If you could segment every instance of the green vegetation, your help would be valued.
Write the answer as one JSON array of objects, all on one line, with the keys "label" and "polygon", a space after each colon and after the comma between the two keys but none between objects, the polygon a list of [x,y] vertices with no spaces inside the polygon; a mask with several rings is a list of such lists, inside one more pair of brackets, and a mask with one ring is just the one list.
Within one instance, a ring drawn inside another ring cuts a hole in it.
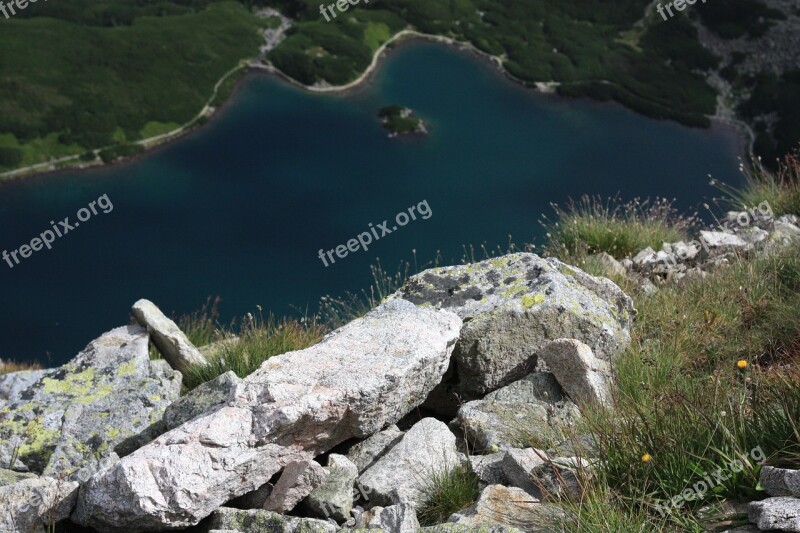
[{"label": "green vegetation", "polygon": [[721,2],[698,3],[695,7],[704,25],[721,37],[727,39],[734,39],[747,35],[751,37],[759,37],[765,34],[772,24],[772,20],[778,20],[786,18],[782,12],[770,8],[758,0],[725,0]]},{"label": "green vegetation", "polygon": [[556,215],[555,221],[545,218],[542,222],[548,238],[545,253],[556,256],[567,262],[579,263],[591,254],[605,252],[618,259],[628,257],[649,246],[654,249],[660,249],[662,243],[690,240],[689,234],[697,222],[695,218],[679,215],[667,199],[657,199],[653,201],[636,199],[629,202],[622,202],[617,196],[604,202],[601,198],[585,196],[578,202],[571,201],[565,208],[553,205]]},{"label": "green vegetation", "polygon": [[261,22],[236,2],[142,2],[136,4],[121,0],[94,2],[82,1],[67,3],[33,4],[19,16],[3,22],[0,45],[6,51],[0,67],[0,170],[45,161],[53,157],[77,154],[115,144],[126,144],[141,139],[143,130],[153,123],[184,124],[197,114],[211,95],[216,81],[243,58],[255,56],[261,40],[256,30]]},{"label": "green vegetation", "polygon": [[478,499],[479,493],[478,479],[471,469],[463,465],[456,465],[441,471],[432,471],[425,479],[426,487],[430,493],[426,502],[418,512],[418,518],[422,526],[430,526],[446,522],[449,516],[472,505]]},{"label": "green vegetation", "polygon": [[378,113],[385,130],[389,132],[391,136],[417,133],[425,131],[425,127],[423,121],[418,117],[416,117],[410,109],[397,105],[391,105],[382,108]]},{"label": "green vegetation", "polygon": [[746,172],[747,184],[744,189],[736,189],[721,184],[717,185],[728,197],[731,208],[739,210],[758,205],[766,201],[772,209],[775,216],[790,214],[800,214],[800,153],[787,155],[776,173],[769,173],[757,160],[753,165],[753,169]]},{"label": "green vegetation", "polygon": [[[800,465],[800,396],[796,395],[800,377],[797,366],[800,355],[800,315],[796,312],[800,294],[800,255],[788,253],[778,257],[735,258],[729,266],[711,271],[705,278],[668,283],[653,293],[644,293],[632,280],[620,280],[625,290],[634,297],[638,314],[630,347],[615,363],[616,380],[611,409],[593,407],[584,411],[585,418],[574,435],[589,433],[601,453],[597,471],[582,500],[566,503],[569,517],[552,526],[554,531],[590,533],[610,531],[702,531],[710,523],[720,519],[716,505],[727,499],[746,500],[759,497],[758,476],[761,464]],[[743,190],[726,189],[733,207],[751,207],[764,200],[781,207],[779,212],[800,212],[796,159],[790,157],[778,177],[767,182],[762,174]],[[640,232],[641,217],[635,217],[624,230],[625,218],[595,224],[617,236],[597,239],[598,228],[569,233],[573,239],[590,239],[572,249],[615,252],[623,235]],[[668,511],[662,506],[720,468],[727,478]],[[567,218],[553,222],[554,227],[568,226],[577,215],[575,209],[557,210]],[[563,234],[551,234],[548,250],[562,251]],[[605,274],[597,263],[585,261],[583,267],[597,275]],[[685,220],[679,218],[674,229],[683,233]],[[729,467],[740,460],[742,468]]]},{"label": "green vegetation", "polygon": [[[743,80],[739,83],[752,93],[750,98],[739,107],[741,114],[753,122],[756,135],[755,152],[762,157],[766,164],[771,168],[775,167],[776,160],[789,153],[797,144],[800,139],[800,70],[796,70],[779,77],[773,74],[764,74]],[[772,128],[760,117],[776,113],[778,122]]]}]

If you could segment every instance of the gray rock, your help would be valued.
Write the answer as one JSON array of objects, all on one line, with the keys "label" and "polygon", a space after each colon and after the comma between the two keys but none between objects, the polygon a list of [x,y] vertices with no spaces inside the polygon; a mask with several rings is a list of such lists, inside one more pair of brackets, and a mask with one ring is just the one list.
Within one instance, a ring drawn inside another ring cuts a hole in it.
[{"label": "gray rock", "polygon": [[49,371],[45,370],[24,370],[0,375],[0,406],[4,405],[9,399],[15,399],[20,397],[20,394],[29,388],[38,381]]},{"label": "gray rock", "polygon": [[226,403],[241,380],[233,371],[229,371],[214,379],[200,385],[168,406],[165,411],[162,419],[167,429],[172,429],[210,410],[214,407]]},{"label": "gray rock", "polygon": [[784,215],[777,218],[775,223],[784,223],[793,225],[797,226],[800,222],[800,218],[796,215],[792,214]]},{"label": "gray rock", "polygon": [[352,446],[348,451],[346,455],[357,467],[360,473],[364,471],[371,466],[402,438],[403,432],[395,425],[393,425],[373,435],[363,441]]},{"label": "gray rock", "polygon": [[473,471],[481,482],[487,485],[493,485],[498,484],[503,485],[508,484],[508,480],[503,469],[503,460],[506,453],[495,453],[486,455],[473,455],[468,457]]},{"label": "gray rock", "polygon": [[400,504],[387,507],[375,507],[365,512],[360,523],[360,528],[367,529],[376,529],[392,533],[416,533],[421,529],[413,506],[406,504]]},{"label": "gray rock", "polygon": [[61,367],[45,371],[38,380],[9,398],[4,410],[6,414],[0,422],[0,449],[4,449],[3,455],[13,455],[13,450],[17,449],[19,460],[34,472],[61,478],[85,479],[117,448],[126,449],[130,443],[138,443],[152,439],[162,431],[160,420],[165,408],[179,396],[180,374],[160,363],[149,361],[147,333],[137,326],[126,326],[106,333],[91,343],[71,361]]},{"label": "gray rock", "polygon": [[517,253],[468,265],[430,269],[414,276],[391,298],[402,298],[417,304],[452,310],[464,320],[460,338],[453,353],[455,377],[436,392],[442,398],[458,397],[462,401],[472,400],[525,376],[536,366],[536,352],[549,341],[559,338],[575,338],[589,345],[597,357],[609,361],[623,351],[630,342],[629,329],[635,314],[632,301],[610,280],[594,277],[554,259],[543,259],[532,253]]},{"label": "gray rock", "polygon": [[777,529],[782,531],[795,532],[800,532],[800,500],[792,497],[771,497],[764,500],[752,502],[750,504],[747,518],[761,530]]},{"label": "gray rock", "polygon": [[146,328],[154,345],[167,362],[175,369],[185,373],[191,365],[205,365],[207,361],[200,352],[188,339],[175,323],[164,315],[158,307],[148,300],[143,299],[136,302],[132,308],[132,313],[140,325]]},{"label": "gray rock", "polygon": [[595,357],[590,347],[576,339],[558,339],[549,343],[540,350],[538,354],[544,361],[563,389],[576,403],[581,404],[587,402],[608,405],[610,401],[611,371],[608,363]]},{"label": "gray rock", "polygon": [[287,465],[264,504],[263,509],[281,514],[292,510],[296,505],[310,494],[315,489],[320,486],[328,474],[315,460],[293,462]]},{"label": "gray rock", "polygon": [[800,246],[800,228],[791,223],[779,220],[775,222],[773,230],[769,237],[761,246],[765,254],[770,255],[776,255],[782,253],[789,248]]},{"label": "gray rock", "polygon": [[547,372],[535,372],[520,380],[489,394],[482,400],[471,401],[462,406],[458,412],[457,421],[476,450],[493,452],[514,447],[524,447],[531,444],[548,445],[549,441],[562,439],[561,430],[570,426],[581,416],[577,406],[565,398],[554,376]]},{"label": "gray rock", "polygon": [[530,476],[534,481],[534,486],[540,490],[531,491],[532,494],[543,501],[557,501],[567,497],[574,497],[579,498],[583,492],[583,484],[591,473],[591,466],[589,462],[583,459],[574,457],[559,457],[534,467],[530,472]]},{"label": "gray rock", "polygon": [[761,470],[759,481],[768,495],[773,496],[800,496],[800,470],[795,470],[771,467],[772,466],[763,466]]},{"label": "gray rock", "polygon": [[594,458],[600,455],[596,440],[591,434],[582,434],[576,437],[571,436],[558,443],[553,447],[547,450],[548,455],[552,457],[565,456],[573,456]]},{"label": "gray rock", "polygon": [[174,429],[122,459],[117,465],[96,475],[83,485],[72,520],[104,531],[115,528],[135,532],[185,528],[196,523],[229,500],[260,487],[290,462],[309,460],[351,438],[364,438],[399,420],[421,403],[443,376],[461,325],[460,319],[450,312],[419,309],[407,302],[393,300],[332,333],[313,347],[272,357],[241,383],[229,402]]},{"label": "gray rock", "polygon": [[465,524],[447,523],[422,528],[421,531],[425,533],[526,533],[519,529],[501,525],[470,526]]},{"label": "gray rock", "polygon": [[770,233],[766,231],[757,227],[750,227],[740,230],[736,235],[750,245],[755,245],[767,239]]},{"label": "gray rock", "polygon": [[243,495],[233,499],[226,504],[226,507],[231,507],[239,509],[263,509],[274,487],[271,483],[266,483],[260,487]]},{"label": "gray rock", "polygon": [[656,262],[656,252],[651,247],[647,247],[636,254],[632,259],[633,264],[638,268],[636,269],[641,269],[647,265],[651,264]]},{"label": "gray rock", "polygon": [[672,255],[679,261],[685,262],[694,260],[699,255],[700,247],[694,242],[686,243],[682,241],[679,241],[674,243],[664,243],[662,250],[667,253]]},{"label": "gray rock", "polygon": [[541,492],[539,485],[537,485],[532,475],[533,470],[544,464],[548,458],[545,452],[532,448],[524,449],[511,449],[507,451],[502,463],[504,472],[511,485],[517,487],[530,494],[540,494]]},{"label": "gray rock", "polygon": [[243,510],[221,507],[211,514],[208,526],[212,530],[231,530],[243,533],[336,533],[338,527],[328,522],[316,519],[285,516],[273,512],[262,510]]},{"label": "gray rock", "polygon": [[312,491],[306,499],[305,506],[314,517],[327,519],[331,518],[339,522],[344,522],[349,519],[353,505],[354,493],[353,494],[354,484],[359,472],[355,464],[343,455],[331,454],[328,459],[328,465],[325,469],[327,475],[319,486]]},{"label": "gray rock", "polygon": [[401,441],[359,477],[358,483],[370,491],[369,496],[371,505],[387,506],[400,503],[409,503],[418,507],[425,502],[430,492],[432,474],[441,475],[459,465],[461,461],[456,446],[456,439],[444,423],[432,418],[425,418],[413,426],[404,436]]},{"label": "gray rock", "polygon": [[479,499],[473,506],[450,517],[449,521],[462,525],[477,527],[489,527],[500,525],[510,528],[514,528],[531,533],[550,533],[554,530],[553,526],[556,517],[562,516],[563,512],[560,508],[540,503],[537,499],[519,488],[511,488],[500,485],[492,485],[485,488],[481,494]]},{"label": "gray rock", "polygon": [[0,531],[12,533],[40,533],[48,526],[67,518],[75,502],[79,486],[77,482],[60,480],[47,477],[20,480],[12,485],[0,486]]},{"label": "gray rock", "polygon": [[605,275],[610,276],[623,278],[627,276],[627,271],[625,267],[611,255],[605,252],[594,254],[591,257],[602,270]]},{"label": "gray rock", "polygon": [[713,255],[717,253],[735,250],[746,250],[752,246],[736,234],[718,231],[701,231],[701,241],[704,247],[709,253]]},{"label": "gray rock", "polygon": [[15,484],[26,479],[35,479],[39,477],[34,474],[25,472],[18,472],[13,470],[5,469],[0,469],[0,487],[2,487]]}]

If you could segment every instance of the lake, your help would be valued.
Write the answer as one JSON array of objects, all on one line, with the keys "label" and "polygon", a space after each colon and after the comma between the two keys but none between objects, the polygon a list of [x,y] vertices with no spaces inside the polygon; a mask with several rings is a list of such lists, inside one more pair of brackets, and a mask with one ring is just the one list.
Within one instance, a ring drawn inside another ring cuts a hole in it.
[{"label": "lake", "polygon": [[[106,194],[114,210],[98,213],[13,268],[0,261],[0,358],[62,364],[106,330],[127,323],[130,307],[138,298],[150,298],[168,314],[181,314],[200,308],[208,296],[221,296],[222,321],[256,311],[257,304],[277,314],[315,311],[320,296],[364,289],[371,282],[369,266],[378,261],[391,270],[414,251],[422,264],[440,252],[445,262],[459,262],[466,244],[506,247],[510,234],[517,243],[530,242],[540,234],[539,218],[552,213],[549,204],[587,193],[626,198],[666,195],[688,210],[716,193],[708,184],[708,174],[730,183],[739,183],[736,134],[725,127],[701,130],[642,117],[615,104],[566,99],[534,92],[505,79],[486,61],[442,45],[415,41],[392,52],[368,84],[346,95],[311,94],[264,73],[250,76],[214,121],[192,134],[130,163],[85,171],[68,171],[0,184],[0,250],[15,250],[68,216],[74,224],[78,211]],[[370,245],[326,267],[317,255],[320,249],[331,250],[388,219],[391,230],[396,214],[424,201],[430,206],[430,218],[413,220]],[[409,106],[430,125],[428,138],[388,139],[376,115],[388,103]]]}]

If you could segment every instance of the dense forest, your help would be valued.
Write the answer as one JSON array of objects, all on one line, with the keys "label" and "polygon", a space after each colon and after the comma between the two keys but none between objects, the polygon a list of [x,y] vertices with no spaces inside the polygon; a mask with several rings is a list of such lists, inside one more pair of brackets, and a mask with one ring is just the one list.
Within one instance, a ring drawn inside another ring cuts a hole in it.
[{"label": "dense forest", "polygon": [[[257,6],[275,6],[297,21],[286,38],[267,58],[278,68],[301,83],[343,84],[357,77],[367,67],[375,50],[405,27],[467,41],[483,51],[501,57],[509,74],[524,82],[559,81],[562,95],[613,99],[641,113],[694,126],[707,126],[716,106],[716,93],[705,81],[705,72],[718,66],[718,59],[699,44],[696,30],[688,17],[677,17],[668,23],[654,23],[655,14],[644,16],[648,0],[528,0],[522,3],[497,0],[378,0],[352,8],[329,23],[321,17],[317,0],[75,0],[34,4],[3,23],[0,35],[0,168],[10,168],[94,149],[119,146],[171,130],[195,117],[211,95],[215,82],[243,59],[256,57],[262,40],[256,31],[268,23],[252,14]],[[734,80],[757,88],[742,113],[753,117],[779,105],[781,119],[775,129],[776,142],[764,127],[757,146],[765,154],[784,152],[799,139],[796,82],[793,78]],[[761,34],[780,13],[765,12],[757,0],[736,0],[725,4],[739,8],[722,10],[711,5],[696,13],[712,30],[730,36]],[[763,16],[747,17],[755,8]],[[128,153],[122,147],[111,152]]]}]

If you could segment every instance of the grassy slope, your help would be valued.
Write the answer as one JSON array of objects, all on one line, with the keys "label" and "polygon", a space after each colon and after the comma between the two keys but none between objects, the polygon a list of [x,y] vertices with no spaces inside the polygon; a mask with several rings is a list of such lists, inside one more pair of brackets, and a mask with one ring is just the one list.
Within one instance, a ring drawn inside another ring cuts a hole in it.
[{"label": "grassy slope", "polygon": [[51,157],[108,145],[115,141],[140,139],[149,131],[163,129],[152,123],[184,123],[196,115],[205,103],[218,79],[241,59],[255,55],[261,40],[257,33],[259,21],[238,3],[221,2],[199,11],[161,17],[138,17],[129,25],[106,27],[42,17],[3,21],[0,44],[3,53],[0,65],[0,147],[22,147],[22,164],[41,162]]}]

